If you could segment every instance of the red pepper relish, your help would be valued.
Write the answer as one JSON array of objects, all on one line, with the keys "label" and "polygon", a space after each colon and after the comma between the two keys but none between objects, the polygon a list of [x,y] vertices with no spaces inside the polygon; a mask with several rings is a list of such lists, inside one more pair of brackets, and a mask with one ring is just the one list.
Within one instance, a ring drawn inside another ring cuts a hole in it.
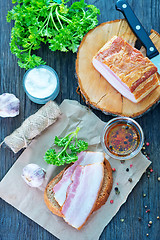
[{"label": "red pepper relish", "polygon": [[106,133],[105,132],[104,141],[105,145],[109,151],[110,152],[114,155],[124,157],[122,156],[127,156],[137,149],[139,145],[140,141],[140,137],[139,133],[135,127],[128,123],[122,122],[120,123],[116,123],[111,126],[110,127]]}]

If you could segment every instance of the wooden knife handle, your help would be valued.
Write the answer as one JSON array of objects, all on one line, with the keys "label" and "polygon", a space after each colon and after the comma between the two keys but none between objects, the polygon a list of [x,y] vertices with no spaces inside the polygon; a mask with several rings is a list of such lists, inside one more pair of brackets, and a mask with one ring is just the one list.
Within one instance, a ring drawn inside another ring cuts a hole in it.
[{"label": "wooden knife handle", "polygon": [[115,5],[117,10],[121,12],[122,12],[130,26],[133,31],[137,37],[141,42],[142,44],[146,49],[146,53],[147,57],[151,59],[152,58],[158,55],[159,53],[155,46],[149,37],[147,33],[138,19],[132,10],[130,6],[127,1],[123,0],[118,0]]}]

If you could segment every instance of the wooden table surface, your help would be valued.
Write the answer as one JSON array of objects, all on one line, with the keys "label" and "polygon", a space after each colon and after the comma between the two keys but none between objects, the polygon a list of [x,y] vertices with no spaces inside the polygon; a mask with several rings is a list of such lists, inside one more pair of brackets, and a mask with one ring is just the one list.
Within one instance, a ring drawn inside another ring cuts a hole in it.
[{"label": "wooden table surface", "polygon": [[[145,172],[140,181],[129,196],[127,202],[121,207],[119,211],[102,233],[100,240],[136,240],[147,239],[156,240],[160,239],[160,220],[157,220],[157,216],[160,216],[160,183],[157,178],[160,177],[160,104],[137,119],[144,131],[146,141],[151,144],[147,147],[147,151],[152,162],[153,171],[148,178]],[[13,23],[7,23],[6,20],[7,11],[12,8],[11,0],[1,0],[0,3],[1,12],[0,17],[1,22],[0,27],[0,90],[0,94],[7,92],[15,94],[20,100],[20,114],[14,118],[0,118],[0,142],[22,123],[27,117],[36,112],[41,106],[31,102],[25,94],[22,85],[22,80],[25,70],[18,67],[16,57],[10,51],[9,43],[10,41],[10,34]],[[5,240],[56,240],[57,238],[52,235],[1,199],[0,202],[0,239]],[[52,52],[44,46],[37,52],[46,60],[47,64],[56,70],[59,76],[61,85],[59,94],[55,101],[60,104],[66,98],[76,100],[83,104],[83,100],[76,92],[77,84],[77,80],[75,76],[75,66],[76,54],[70,53]],[[152,28],[160,33],[160,0],[128,0],[129,3],[149,34]],[[88,0],[87,3],[94,4],[100,9],[101,13],[98,18],[100,23],[112,20],[123,18],[122,14],[115,10],[115,1],[111,0]],[[21,153],[15,154],[7,148],[2,147],[0,151],[0,178],[2,179]],[[105,115],[99,111],[93,109],[93,112],[106,122],[113,117]],[[150,220],[153,222],[150,228],[147,226]],[[146,213],[145,205],[151,211]],[[137,219],[141,217],[141,222]],[[142,196],[146,193],[146,197]],[[120,221],[124,218],[124,222]],[[149,233],[148,237],[145,235]]]}]

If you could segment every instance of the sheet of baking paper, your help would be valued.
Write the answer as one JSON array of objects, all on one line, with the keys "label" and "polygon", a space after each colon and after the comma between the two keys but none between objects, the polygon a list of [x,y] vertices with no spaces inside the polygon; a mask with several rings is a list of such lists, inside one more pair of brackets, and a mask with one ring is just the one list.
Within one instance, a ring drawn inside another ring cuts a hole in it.
[{"label": "sheet of baking paper", "polygon": [[[127,161],[123,164],[116,160],[108,158],[112,168],[117,169],[113,174],[113,189],[108,200],[105,205],[100,208],[99,210],[92,214],[87,223],[80,231],[76,230],[63,221],[63,219],[51,213],[46,206],[43,199],[43,193],[45,185],[63,168],[48,165],[44,162],[43,157],[46,150],[52,146],[54,135],[62,136],[68,132],[75,130],[76,126],[80,126],[79,137],[89,142],[89,150],[98,150],[102,151],[100,143],[100,134],[105,124],[87,108],[79,104],[78,102],[70,100],[65,100],[60,107],[63,113],[61,117],[41,135],[34,140],[18,159],[0,183],[0,196],[7,202],[54,235],[61,240],[83,240],[81,239],[90,240],[98,240],[105,227],[111,220],[117,212],[123,203],[125,203],[129,194],[140,179],[142,175],[151,162],[140,153],[133,159]],[[29,163],[37,163],[47,171],[44,185],[38,189],[31,188],[25,183],[21,177],[23,167]],[[116,195],[114,189],[117,183],[120,191],[120,195]],[[110,202],[111,198],[114,201],[112,205]],[[125,172],[127,167],[129,168],[129,172]],[[127,181],[132,177],[132,182]],[[133,167],[129,167],[132,163]]]}]

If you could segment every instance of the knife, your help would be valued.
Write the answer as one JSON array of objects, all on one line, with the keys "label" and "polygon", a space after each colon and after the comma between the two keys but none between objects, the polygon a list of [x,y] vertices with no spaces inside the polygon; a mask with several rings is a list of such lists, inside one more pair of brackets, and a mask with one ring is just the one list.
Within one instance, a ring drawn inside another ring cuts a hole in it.
[{"label": "knife", "polygon": [[153,43],[149,37],[149,36],[140,22],[134,13],[127,1],[123,0],[118,0],[115,5],[117,10],[121,12],[122,12],[130,26],[133,31],[142,44],[146,49],[146,53],[147,57],[153,62],[153,64],[157,67],[159,75],[160,73],[160,55],[158,51]]}]

